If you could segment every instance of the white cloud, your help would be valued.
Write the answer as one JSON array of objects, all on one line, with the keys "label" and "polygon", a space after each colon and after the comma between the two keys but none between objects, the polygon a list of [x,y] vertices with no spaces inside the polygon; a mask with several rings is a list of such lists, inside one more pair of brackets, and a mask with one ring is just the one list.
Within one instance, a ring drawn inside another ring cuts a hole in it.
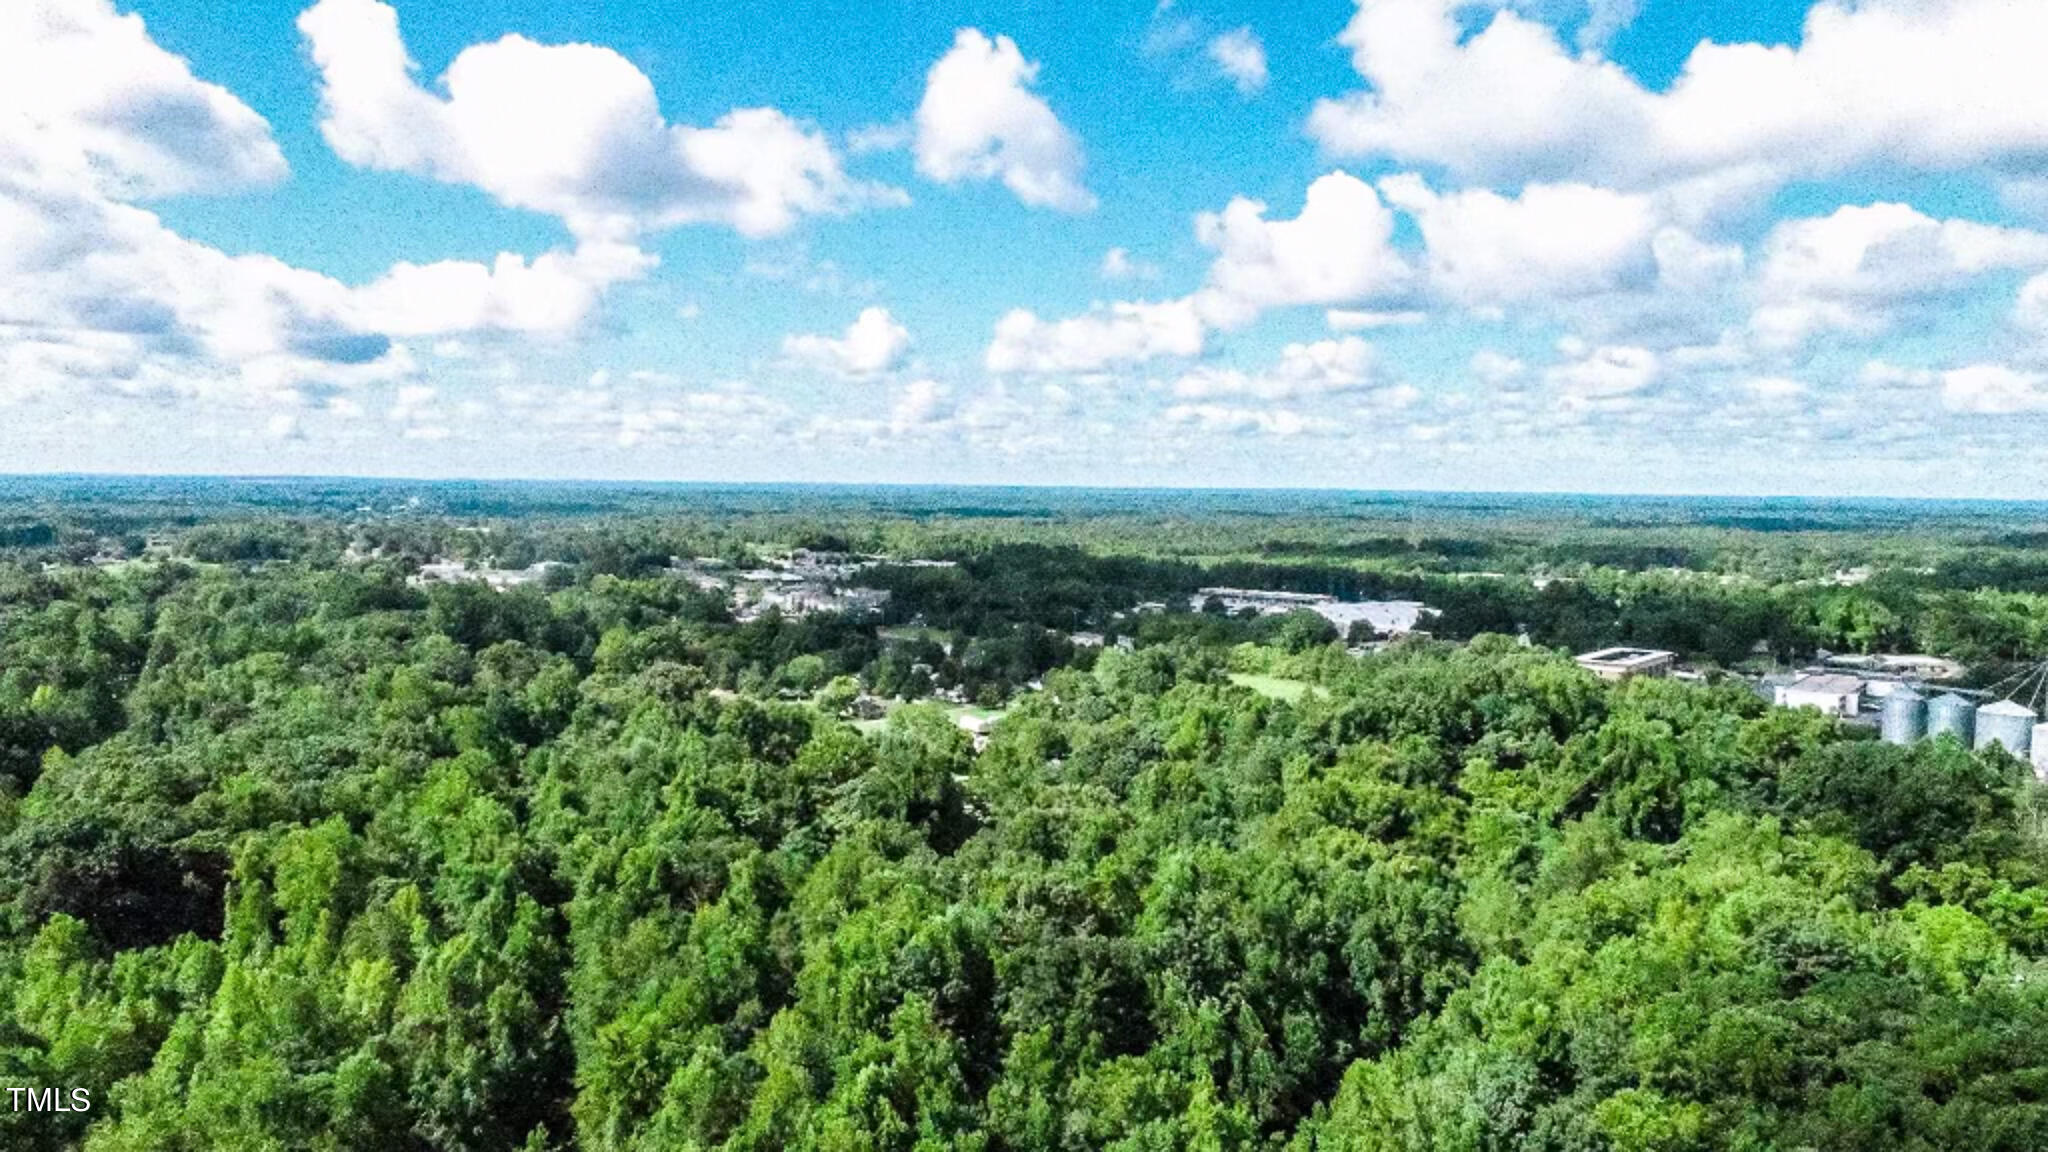
[{"label": "white cloud", "polygon": [[2014,320],[2020,327],[2036,333],[2048,334],[2048,272],[2032,277],[2022,285],[2014,311]]},{"label": "white cloud", "polygon": [[501,254],[491,266],[469,261],[443,261],[425,265],[402,263],[354,294],[355,316],[369,330],[407,336],[487,330],[560,334],[574,328],[596,307],[605,287],[639,277],[655,263],[654,258],[629,245],[587,243],[572,252],[549,252],[531,261],[512,253]]},{"label": "white cloud", "polygon": [[1750,325],[1767,348],[1794,348],[1815,333],[1828,330],[1872,334],[1887,328],[1899,307],[1952,295],[1986,273],[2048,267],[2048,234],[1958,220],[1937,221],[1899,203],[1844,207],[1828,216],[1781,222],[1766,240],[1755,289],[1759,302]]},{"label": "white cloud", "polygon": [[1379,186],[1389,202],[1414,216],[1425,238],[1431,289],[1470,307],[1613,291],[1647,284],[1657,272],[1652,243],[1658,220],[1648,198],[1580,184],[1530,185],[1513,199],[1481,188],[1440,196],[1420,177],[1410,174],[1384,178]]},{"label": "white cloud", "polygon": [[1996,364],[1981,364],[1952,369],[1940,374],[1942,404],[1953,411],[1980,414],[2005,414],[2048,411],[2048,373],[2022,371]]},{"label": "white cloud", "polygon": [[560,217],[579,238],[622,240],[641,230],[717,221],[754,236],[785,232],[800,216],[844,212],[866,204],[903,201],[902,193],[850,179],[828,139],[773,108],[736,109],[708,128],[667,123],[648,78],[616,51],[590,44],[543,45],[514,34],[462,50],[442,78],[446,99],[418,85],[392,7],[376,0],[320,0],[297,21],[321,76],[322,133],[338,155],[355,166],[406,172],[481,188],[503,203]]},{"label": "white cloud", "polygon": [[1016,44],[1005,35],[991,39],[978,30],[966,27],[958,31],[953,47],[932,67],[916,117],[915,156],[919,172],[941,184],[998,178],[1026,205],[1070,212],[1091,211],[1097,201],[1082,183],[1083,154],[1078,141],[1033,89],[1040,66],[1025,59]]},{"label": "white cloud", "polygon": [[1219,213],[1204,213],[1196,219],[1197,240],[1217,253],[1205,285],[1195,300],[1205,322],[1229,329],[1248,324],[1266,309],[1285,306],[1350,304],[1398,293],[1409,281],[1411,271],[1392,246],[1395,217],[1370,185],[1346,173],[1333,171],[1310,184],[1300,214],[1292,220],[1267,220],[1267,205],[1240,196]]},{"label": "white cloud", "polygon": [[840,338],[811,334],[790,336],[785,339],[783,351],[790,356],[848,377],[868,377],[891,371],[902,363],[912,344],[911,334],[883,307],[870,307],[863,310]]},{"label": "white cloud", "polygon": [[729,445],[754,441],[763,435],[786,430],[792,415],[786,407],[736,384],[716,390],[702,390],[667,396],[658,402],[624,408],[617,414],[617,442],[626,448],[644,445]]},{"label": "white cloud", "polygon": [[1472,374],[1482,382],[1496,389],[1508,387],[1527,376],[1527,366],[1523,361],[1487,348],[1475,354],[1469,364]]},{"label": "white cloud", "polygon": [[[652,260],[628,246],[598,243],[532,260],[506,254],[491,266],[473,263],[401,264],[368,285],[355,287],[259,253],[232,256],[179,235],[132,199],[262,182],[282,174],[284,165],[261,117],[151,42],[141,21],[89,0],[58,6],[39,2],[0,11],[0,149],[0,341],[15,394],[96,386],[133,395],[205,396],[229,402],[289,398],[308,386],[348,387],[409,377],[418,367],[396,338],[484,330],[561,333],[582,320],[606,285],[641,275]],[[44,84],[34,95],[13,90],[25,80]]]},{"label": "white cloud", "polygon": [[1658,379],[1662,367],[1659,357],[1649,349],[1627,346],[1589,347],[1574,339],[1568,339],[1559,345],[1566,360],[1547,369],[1544,374],[1545,383],[1562,394],[1568,402],[1580,403],[1616,399],[1643,391]]},{"label": "white cloud", "polygon": [[1467,179],[1503,185],[1572,177],[1630,189],[1709,177],[1770,183],[1829,175],[1873,163],[1953,170],[2042,157],[2048,150],[2048,78],[2031,47],[2048,41],[2048,7],[2003,0],[1823,0],[1811,9],[1798,47],[1701,43],[1669,90],[1654,93],[1598,54],[1572,54],[1549,27],[1507,10],[1496,13],[1472,36],[1460,34],[1461,0],[1363,0],[1341,38],[1370,89],[1318,104],[1309,121],[1310,132],[1336,154],[1440,165]]},{"label": "white cloud", "polygon": [[1135,280],[1156,281],[1163,275],[1162,270],[1155,265],[1133,257],[1122,246],[1109,249],[1100,265],[1099,274],[1103,279],[1113,281]]},{"label": "white cloud", "polygon": [[1193,357],[1203,353],[1209,328],[1242,329],[1271,307],[1330,305],[1399,298],[1413,274],[1392,246],[1394,216],[1370,185],[1341,171],[1316,179],[1307,192],[1300,215],[1291,220],[1267,220],[1267,205],[1240,196],[1221,212],[1199,214],[1195,224],[1198,241],[1216,253],[1203,287],[1189,297],[1155,303],[1123,302],[1101,305],[1080,316],[1049,323],[1028,310],[1014,310],[1001,320],[986,359],[991,371],[1094,371],[1166,356]]},{"label": "white cloud", "polygon": [[1000,319],[985,358],[987,368],[994,373],[1032,372],[1036,373],[1095,372],[1112,367],[1141,363],[1161,356],[1192,357],[1202,354],[1206,332],[1192,302],[1184,299],[1157,303],[1121,302],[1099,306],[1080,316],[1049,323],[1028,310],[1016,309]]},{"label": "white cloud", "polygon": [[908,383],[899,394],[891,410],[890,423],[892,431],[902,434],[932,427],[943,418],[950,391],[945,385],[931,379],[918,379]]},{"label": "white cloud", "polygon": [[1245,26],[1219,34],[1210,40],[1207,47],[1208,55],[1219,71],[1233,83],[1243,96],[1253,96],[1264,90],[1269,80],[1267,57],[1262,43],[1250,27]]},{"label": "white cloud", "polygon": [[1354,332],[1396,327],[1407,327],[1419,325],[1427,321],[1429,314],[1419,311],[1383,311],[1332,309],[1325,312],[1325,324],[1335,332]]},{"label": "white cloud", "polygon": [[1588,0],[1587,17],[1576,39],[1582,52],[1601,52],[1615,35],[1632,23],[1640,11],[1642,0]]},{"label": "white cloud", "polygon": [[226,190],[271,183],[284,177],[288,169],[265,120],[222,87],[196,79],[185,61],[164,51],[150,38],[141,16],[118,14],[110,0],[13,0],[0,7],[0,161],[31,137],[63,151],[62,165],[101,194],[123,200]]},{"label": "white cloud", "polygon": [[1768,404],[1778,404],[1787,403],[1806,394],[1810,390],[1803,382],[1783,377],[1750,377],[1739,382],[1740,389],[1753,399]]},{"label": "white cloud", "polygon": [[1257,374],[1205,365],[1182,376],[1173,386],[1174,395],[1183,399],[1200,399],[1223,396],[1246,396],[1274,400],[1349,392],[1371,387],[1377,375],[1377,359],[1373,346],[1356,337],[1287,345],[1273,368]]},{"label": "white cloud", "polygon": [[1651,241],[1660,284],[1681,293],[1700,293],[1714,290],[1737,280],[1746,267],[1746,253],[1740,244],[1714,244],[1703,241],[1681,228],[1668,226],[1659,229]]},{"label": "white cloud", "polygon": [[1311,432],[1334,431],[1334,422],[1324,419],[1306,417],[1292,410],[1236,407],[1213,404],[1186,404],[1170,407],[1163,416],[1168,426],[1191,427],[1204,432],[1235,434],[1257,433],[1282,438],[1292,437]]}]

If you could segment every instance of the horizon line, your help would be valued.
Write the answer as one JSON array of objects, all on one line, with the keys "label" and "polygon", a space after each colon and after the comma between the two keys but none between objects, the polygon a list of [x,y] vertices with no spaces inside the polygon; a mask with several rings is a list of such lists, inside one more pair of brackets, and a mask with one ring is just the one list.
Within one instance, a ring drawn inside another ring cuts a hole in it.
[{"label": "horizon line", "polygon": [[1086,484],[1053,482],[1019,483],[950,481],[625,479],[594,477],[493,476],[414,476],[397,474],[65,471],[61,472],[0,472],[0,484],[19,481],[198,481],[232,483],[323,483],[522,486],[555,485],[600,488],[746,488],[944,490],[1011,492],[1077,492],[1138,495],[1145,494],[1280,495],[1587,499],[1663,501],[1792,501],[1825,504],[1855,503],[2048,505],[2048,497],[1948,496],[1869,494],[1823,496],[1789,492],[1599,491],[1568,489],[1479,489],[1326,487],[1290,485]]}]

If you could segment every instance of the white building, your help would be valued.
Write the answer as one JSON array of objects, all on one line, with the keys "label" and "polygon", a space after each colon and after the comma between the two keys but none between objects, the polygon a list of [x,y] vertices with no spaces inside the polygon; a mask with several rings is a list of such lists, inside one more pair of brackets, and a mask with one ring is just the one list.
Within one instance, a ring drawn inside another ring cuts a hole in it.
[{"label": "white building", "polygon": [[1332,622],[1342,635],[1348,636],[1353,624],[1362,622],[1369,625],[1376,636],[1397,636],[1415,632],[1428,616],[1438,615],[1438,611],[1416,601],[1369,601],[1353,603],[1336,602],[1315,606],[1313,610]]},{"label": "white building", "polygon": [[1438,615],[1438,611],[1416,601],[1383,601],[1343,602],[1333,596],[1290,592],[1213,587],[1201,589],[1189,599],[1191,608],[1200,612],[1211,600],[1218,601],[1226,612],[1232,614],[1249,611],[1264,615],[1278,615],[1301,610],[1313,611],[1327,620],[1347,637],[1353,624],[1365,623],[1379,636],[1396,636],[1414,632],[1426,617]]},{"label": "white building", "polygon": [[1841,674],[1818,674],[1803,676],[1792,683],[1776,687],[1773,700],[1778,706],[1792,708],[1804,707],[1817,709],[1825,714],[1846,718],[1855,717],[1860,711],[1865,685],[1859,677]]},{"label": "white building", "polygon": [[1676,663],[1676,654],[1666,651],[1627,647],[1616,647],[1579,655],[1574,660],[1579,666],[1605,680],[1618,682],[1637,677],[1665,677],[1670,675]]}]

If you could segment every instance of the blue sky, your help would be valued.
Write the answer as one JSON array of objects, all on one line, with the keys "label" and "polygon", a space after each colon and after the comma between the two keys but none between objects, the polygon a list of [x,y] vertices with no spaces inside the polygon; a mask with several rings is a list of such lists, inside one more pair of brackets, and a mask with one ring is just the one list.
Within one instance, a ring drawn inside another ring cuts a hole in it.
[{"label": "blue sky", "polygon": [[0,14],[0,471],[192,472],[1772,493],[2038,497],[2048,453],[2048,106],[2048,12],[2004,1],[1320,0],[1304,3],[644,5],[339,1],[218,5],[176,0],[28,0]]}]

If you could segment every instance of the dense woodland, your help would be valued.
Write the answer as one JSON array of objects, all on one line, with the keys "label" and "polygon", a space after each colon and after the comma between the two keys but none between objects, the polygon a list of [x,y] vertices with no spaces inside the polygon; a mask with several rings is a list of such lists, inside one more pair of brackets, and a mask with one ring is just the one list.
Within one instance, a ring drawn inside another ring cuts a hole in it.
[{"label": "dense woodland", "polygon": [[[1896,512],[1719,524],[1664,510],[1647,526],[1453,507],[1418,527],[1412,512],[848,507],[555,507],[531,492],[421,508],[349,491],[282,503],[203,492],[169,507],[125,493],[0,501],[0,1084],[90,1088],[89,1114],[0,1113],[8,1150],[396,1149],[1227,1150],[2040,1149],[2048,1142],[2048,797],[2021,762],[1942,741],[1896,749],[1813,714],[1770,709],[1740,682],[1598,684],[1558,648],[1656,641],[1723,665],[1842,648],[1918,647],[1983,663],[2048,656],[2048,549],[1996,516],[1925,524]],[[958,560],[958,568],[880,568],[895,595],[883,619],[735,620],[725,604],[664,570],[670,555],[735,555],[804,544]],[[1187,592],[1210,582],[1419,597],[1445,609],[1436,634],[1360,658],[1315,619],[1238,620],[1186,609]],[[939,685],[1010,706],[981,752],[936,703],[908,703],[865,733],[843,717],[849,690],[918,697]],[[569,561],[561,579],[511,591],[406,583],[423,560]],[[1292,704],[1239,686],[1249,673],[1308,686]],[[1071,630],[1130,636],[1132,651],[1075,649]],[[913,624],[952,635],[952,648],[883,634]]]}]

